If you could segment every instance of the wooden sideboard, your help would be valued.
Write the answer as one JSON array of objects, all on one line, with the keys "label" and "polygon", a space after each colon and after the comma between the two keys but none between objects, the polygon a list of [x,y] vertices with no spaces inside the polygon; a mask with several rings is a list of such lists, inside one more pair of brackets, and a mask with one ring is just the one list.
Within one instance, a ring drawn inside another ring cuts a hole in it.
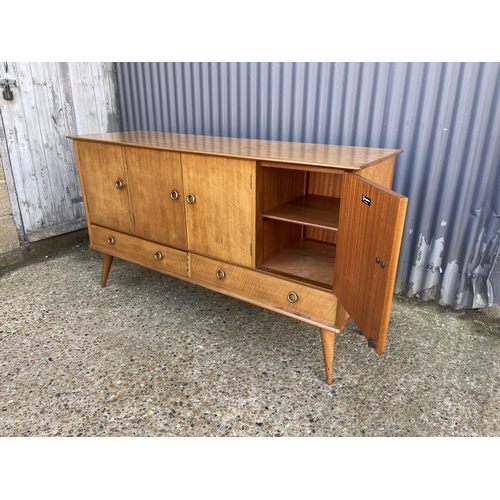
[{"label": "wooden sideboard", "polygon": [[396,158],[402,150],[339,146],[148,132],[124,132],[70,137],[74,145],[87,219],[91,248],[103,253],[102,286],[106,285],[113,257],[121,258],[320,327],[327,384],[333,382],[334,338],[352,319],[377,353],[384,352],[407,201],[405,197],[391,190]]}]

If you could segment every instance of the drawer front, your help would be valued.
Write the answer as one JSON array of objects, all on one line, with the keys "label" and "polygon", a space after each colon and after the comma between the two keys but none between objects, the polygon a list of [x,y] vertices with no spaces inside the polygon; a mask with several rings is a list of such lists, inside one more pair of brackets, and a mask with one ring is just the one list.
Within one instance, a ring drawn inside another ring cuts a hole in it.
[{"label": "drawer front", "polygon": [[299,284],[277,277],[268,275],[260,271],[246,269],[200,256],[191,254],[190,269],[190,277],[199,280],[209,283],[214,288],[220,288],[240,294],[250,299],[249,301],[256,304],[265,303],[275,310],[281,310],[303,318],[332,325],[336,325],[337,298],[334,293]]},{"label": "drawer front", "polygon": [[93,248],[103,252],[144,266],[160,272],[177,274],[183,276],[187,276],[187,253],[182,251],[171,248],[112,230],[96,226],[92,226],[91,231],[92,239],[91,243]]}]

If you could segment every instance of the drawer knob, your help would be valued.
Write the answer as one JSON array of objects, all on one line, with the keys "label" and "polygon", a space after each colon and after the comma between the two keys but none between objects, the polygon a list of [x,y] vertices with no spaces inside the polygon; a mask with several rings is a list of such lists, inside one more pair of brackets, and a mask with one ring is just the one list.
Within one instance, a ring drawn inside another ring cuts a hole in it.
[{"label": "drawer knob", "polygon": [[221,269],[216,272],[216,278],[219,280],[225,279],[226,273]]},{"label": "drawer knob", "polygon": [[115,242],[115,241],[114,237],[110,236],[109,236],[107,240],[107,242],[109,245],[113,245]]},{"label": "drawer knob", "polygon": [[154,254],[154,259],[158,261],[162,259],[163,256],[161,252],[159,251]]},{"label": "drawer knob", "polygon": [[290,303],[294,303],[298,301],[298,295],[294,292],[289,292],[287,296],[287,299]]},{"label": "drawer knob", "polygon": [[170,194],[170,198],[175,201],[176,200],[179,198],[179,192],[177,190],[173,190]]},{"label": "drawer knob", "polygon": [[196,200],[196,196],[193,194],[189,194],[187,197],[187,203],[190,204],[194,204]]},{"label": "drawer knob", "polygon": [[115,187],[118,189],[122,189],[124,185],[123,181],[119,179],[115,182]]}]

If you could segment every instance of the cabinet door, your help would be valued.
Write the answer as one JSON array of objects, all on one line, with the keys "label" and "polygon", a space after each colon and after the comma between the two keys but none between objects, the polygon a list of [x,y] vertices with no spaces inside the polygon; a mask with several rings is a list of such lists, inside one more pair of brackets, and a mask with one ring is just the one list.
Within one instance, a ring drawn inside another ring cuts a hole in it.
[{"label": "cabinet door", "polygon": [[126,232],[132,232],[132,222],[129,198],[129,188],[127,180],[122,147],[106,144],[82,141],[75,141],[75,149],[87,210],[87,215],[90,219],[89,223],[107,227]]},{"label": "cabinet door", "polygon": [[248,266],[252,265],[252,247],[255,231],[255,213],[254,190],[255,182],[251,183],[255,168],[255,161],[232,159],[220,157],[191,154],[182,154],[182,168],[186,201],[186,211],[188,246],[190,250],[225,260]]},{"label": "cabinet door", "polygon": [[180,153],[133,147],[124,147],[130,191],[130,195],[134,226],[134,234],[144,238],[174,246],[186,248],[185,212],[183,192]]},{"label": "cabinet door", "polygon": [[345,173],[343,179],[333,286],[335,294],[365,337],[375,342],[375,350],[379,353],[384,352],[401,241],[407,203],[407,198],[368,180],[351,173]]}]

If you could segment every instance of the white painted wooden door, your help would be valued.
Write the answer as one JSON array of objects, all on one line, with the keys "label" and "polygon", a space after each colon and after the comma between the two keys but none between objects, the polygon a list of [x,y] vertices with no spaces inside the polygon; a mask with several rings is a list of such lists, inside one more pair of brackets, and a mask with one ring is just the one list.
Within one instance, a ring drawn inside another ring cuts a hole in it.
[{"label": "white painted wooden door", "polygon": [[15,223],[21,238],[27,241],[35,241],[86,227],[85,216],[72,144],[67,135],[113,132],[120,130],[113,63],[70,63],[62,62],[44,63],[0,62],[0,78],[16,79],[16,86],[11,86],[14,96],[13,100],[4,100],[0,92],[0,154],[3,162]]}]

